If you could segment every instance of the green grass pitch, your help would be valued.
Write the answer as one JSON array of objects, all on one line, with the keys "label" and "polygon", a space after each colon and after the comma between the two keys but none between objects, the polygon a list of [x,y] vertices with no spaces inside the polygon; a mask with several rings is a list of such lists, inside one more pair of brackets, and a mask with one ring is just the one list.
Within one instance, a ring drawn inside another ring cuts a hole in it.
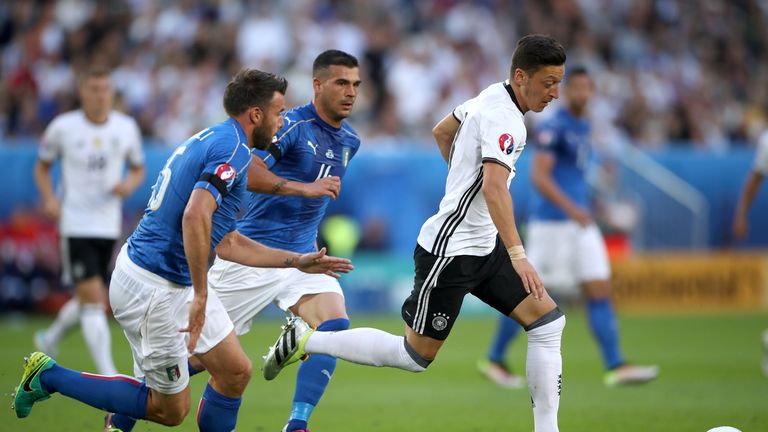
[{"label": "green grass pitch", "polygon": [[[761,333],[768,323],[766,314],[668,315],[624,315],[621,324],[624,351],[631,361],[658,363],[661,367],[661,378],[648,386],[608,389],[601,384],[602,372],[598,354],[582,314],[574,310],[569,314],[563,344],[564,380],[560,412],[560,429],[565,432],[620,431],[625,432],[646,431],[703,432],[717,425],[732,425],[746,432],[768,431],[768,379],[760,373]],[[310,426],[315,432],[378,431],[533,431],[532,415],[527,390],[505,390],[496,387],[476,373],[476,361],[486,349],[495,321],[492,317],[465,317],[459,320],[437,360],[425,374],[413,374],[397,370],[365,367],[340,362],[328,391],[313,416]],[[278,320],[257,320],[253,331],[241,340],[257,366],[245,395],[237,430],[280,432],[290,408],[296,367],[292,368],[272,382],[264,382],[258,370],[259,358],[278,333]],[[30,417],[20,421],[9,408],[0,410],[0,431],[101,431],[103,413],[56,394],[52,399],[36,405]],[[1,320],[0,388],[7,403],[20,375],[23,355],[32,350],[32,332],[50,322],[42,318],[7,317]],[[66,339],[58,361],[69,368],[92,370],[93,366],[78,331]],[[353,326],[375,326],[401,335],[402,323],[394,317],[353,316]],[[113,323],[113,349],[118,366],[124,373],[131,370],[130,351],[118,327]],[[195,431],[196,406],[207,378],[201,375],[192,378],[193,407],[188,418],[178,430]],[[517,370],[523,370],[525,343],[524,336],[514,344],[510,358]],[[167,428],[140,421],[135,431],[161,431]]]}]

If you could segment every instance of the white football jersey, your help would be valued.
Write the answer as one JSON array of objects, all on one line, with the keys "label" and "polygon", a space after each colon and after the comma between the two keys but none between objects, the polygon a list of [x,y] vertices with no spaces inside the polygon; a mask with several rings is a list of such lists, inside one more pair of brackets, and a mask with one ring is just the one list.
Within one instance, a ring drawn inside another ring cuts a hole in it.
[{"label": "white football jersey", "polygon": [[755,158],[754,167],[754,171],[761,173],[764,176],[768,176],[768,129],[760,137],[758,141],[757,149],[757,153]]},{"label": "white football jersey", "polygon": [[477,96],[456,108],[453,114],[461,124],[452,145],[445,194],[440,204],[438,212],[423,224],[417,241],[424,249],[437,256],[449,256],[466,255],[481,256],[488,255],[494,249],[498,232],[492,221],[484,196],[481,192],[483,180],[483,162],[497,163],[510,169],[507,187],[516,173],[514,166],[524,148],[527,136],[523,114],[519,108],[511,88],[507,82],[492,84]]},{"label": "white football jersey", "polygon": [[89,121],[81,109],[61,114],[55,118],[45,130],[39,152],[39,159],[51,163],[57,159],[61,159],[61,174],[60,191],[62,212],[59,227],[61,235],[65,237],[86,237],[118,239],[122,220],[121,199],[112,193],[112,189],[122,180],[126,161],[135,166],[143,164],[144,157],[139,127],[131,117],[116,111],[111,112],[104,124],[95,124]]}]

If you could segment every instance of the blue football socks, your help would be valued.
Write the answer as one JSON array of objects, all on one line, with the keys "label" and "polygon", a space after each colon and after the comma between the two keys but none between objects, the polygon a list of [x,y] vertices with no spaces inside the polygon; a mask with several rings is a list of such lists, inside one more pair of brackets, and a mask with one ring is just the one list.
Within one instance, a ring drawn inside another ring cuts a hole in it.
[{"label": "blue football socks", "polygon": [[605,367],[610,370],[618,367],[625,363],[620,351],[617,318],[610,299],[604,298],[602,299],[589,299],[587,302],[587,310],[588,320],[593,334],[597,341],[601,351]]},{"label": "blue football socks", "polygon": [[521,325],[508,316],[501,315],[499,318],[496,331],[493,342],[487,355],[490,361],[498,363],[503,363],[505,358],[506,351],[508,346],[521,330]]},{"label": "blue football socks", "polygon": [[40,374],[40,381],[45,390],[49,392],[57,392],[87,404],[98,409],[121,414],[134,418],[142,419],[146,417],[146,409],[149,390],[144,383],[131,377],[121,375],[105,376],[79,372],[65,368],[57,364]]},{"label": "blue football socks", "polygon": [[235,398],[227,397],[217,392],[211,387],[209,382],[205,389],[199,406],[197,419],[198,427],[201,432],[229,432],[234,431],[237,421],[238,412],[242,399],[241,397]]},{"label": "blue football socks", "polygon": [[[301,364],[297,374],[295,395],[287,428],[288,432],[307,429],[308,421],[314,408],[318,403],[326,388],[336,367],[336,358],[325,355],[314,354]],[[338,318],[323,322],[316,330],[321,331],[336,331],[348,329],[350,325],[349,319]]]}]

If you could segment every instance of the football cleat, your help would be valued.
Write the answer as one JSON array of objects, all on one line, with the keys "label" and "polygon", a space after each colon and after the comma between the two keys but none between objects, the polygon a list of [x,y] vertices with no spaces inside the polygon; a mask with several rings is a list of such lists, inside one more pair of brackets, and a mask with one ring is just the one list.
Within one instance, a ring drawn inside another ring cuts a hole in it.
[{"label": "football cleat", "polygon": [[496,384],[504,388],[513,389],[523,388],[525,385],[524,379],[519,375],[512,373],[508,367],[505,364],[484,359],[478,361],[477,365],[479,372]]},{"label": "football cleat", "polygon": [[263,357],[264,361],[262,367],[262,372],[265,379],[270,380],[274,379],[284,367],[306,358],[304,347],[308,338],[314,331],[308,324],[298,317],[291,317],[286,324],[282,327],[282,331],[278,339],[270,348],[266,356]]},{"label": "football cleat", "polygon": [[41,373],[53,367],[56,363],[52,358],[41,352],[33,352],[29,357],[25,357],[25,364],[24,369],[19,386],[15,389],[14,400],[11,407],[14,409],[18,418],[24,418],[28,416],[35,402],[46,400],[50,398],[50,394],[43,389],[40,380]]},{"label": "football cleat", "polygon": [[33,340],[35,347],[38,351],[42,352],[54,358],[58,356],[58,348],[55,344],[51,343],[46,330],[40,330],[35,332]]},{"label": "football cleat", "polygon": [[[295,430],[291,432],[310,432],[310,430],[308,429],[302,429],[300,430]],[[282,432],[288,432],[288,425],[286,424],[282,430]]]},{"label": "football cleat", "polygon": [[112,425],[112,417],[115,415],[112,413],[108,413],[105,417],[105,421],[104,432],[123,432],[122,429],[116,427]]},{"label": "football cleat", "polygon": [[648,366],[630,365],[624,365],[616,369],[607,372],[604,378],[604,382],[606,386],[611,387],[624,385],[643,384],[651,381],[657,378],[659,373],[659,368],[655,365]]}]

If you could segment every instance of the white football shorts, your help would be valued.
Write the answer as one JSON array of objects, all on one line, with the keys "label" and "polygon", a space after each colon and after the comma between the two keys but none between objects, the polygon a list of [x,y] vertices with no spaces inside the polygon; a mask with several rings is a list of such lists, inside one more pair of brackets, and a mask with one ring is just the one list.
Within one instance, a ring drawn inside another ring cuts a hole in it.
[{"label": "white football shorts", "polygon": [[233,323],[237,335],[245,334],[249,331],[254,317],[269,304],[274,303],[281,309],[286,311],[300,300],[303,295],[331,292],[344,296],[337,279],[324,274],[308,274],[294,268],[255,268],[224,260],[217,257],[208,274],[208,284],[217,294]]},{"label": "white football shorts", "polygon": [[[189,378],[187,366],[188,353],[187,349],[188,333],[182,333],[178,331],[188,326],[189,307],[194,295],[192,287],[178,285],[140,267],[130,260],[125,244],[119,253],[111,280],[109,294],[114,316],[123,329],[131,348],[134,359],[134,372],[137,377],[145,377],[147,386],[163,394],[177,394],[187,387]],[[233,331],[233,325],[216,293],[209,288],[206,307],[206,319],[194,353],[201,354],[208,352]]]},{"label": "white football shorts", "polygon": [[540,276],[546,288],[563,294],[577,292],[581,284],[588,281],[609,280],[611,275],[607,251],[601,233],[595,224],[585,227],[580,226],[576,221],[533,221],[529,223],[525,248],[528,259]]}]

